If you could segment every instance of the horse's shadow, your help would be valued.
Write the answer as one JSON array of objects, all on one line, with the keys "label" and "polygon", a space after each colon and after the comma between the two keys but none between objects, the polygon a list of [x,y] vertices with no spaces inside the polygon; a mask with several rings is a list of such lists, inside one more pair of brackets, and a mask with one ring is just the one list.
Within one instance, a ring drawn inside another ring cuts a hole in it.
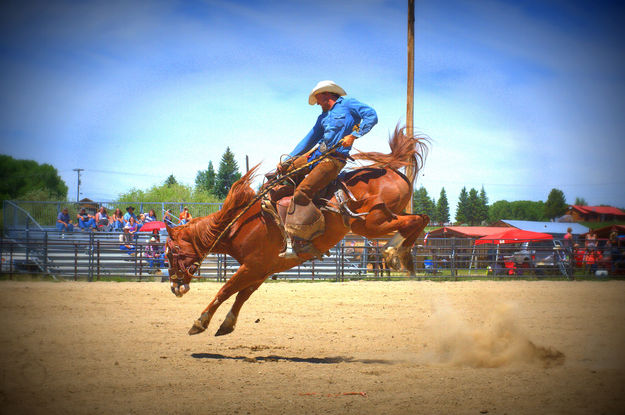
[{"label": "horse's shadow", "polygon": [[247,362],[278,362],[282,361],[298,363],[327,364],[350,363],[377,364],[393,364],[393,361],[380,359],[358,359],[351,357],[340,356],[330,357],[309,357],[305,358],[301,357],[290,357],[277,355],[259,356],[247,357],[249,356],[227,356],[222,354],[210,353],[192,353],[191,357],[198,359],[229,360],[239,360]]}]

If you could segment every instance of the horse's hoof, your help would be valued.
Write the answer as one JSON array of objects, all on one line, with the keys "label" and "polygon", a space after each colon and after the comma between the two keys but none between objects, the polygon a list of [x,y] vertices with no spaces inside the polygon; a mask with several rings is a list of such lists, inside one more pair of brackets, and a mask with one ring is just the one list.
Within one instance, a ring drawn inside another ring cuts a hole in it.
[{"label": "horse's hoof", "polygon": [[201,321],[200,320],[196,320],[193,325],[188,332],[189,335],[193,335],[201,333],[205,331],[205,329],[202,325]]},{"label": "horse's hoof", "polygon": [[226,327],[224,328],[223,326],[219,328],[219,329],[215,334],[215,336],[219,336],[226,335],[234,331],[234,327]]}]

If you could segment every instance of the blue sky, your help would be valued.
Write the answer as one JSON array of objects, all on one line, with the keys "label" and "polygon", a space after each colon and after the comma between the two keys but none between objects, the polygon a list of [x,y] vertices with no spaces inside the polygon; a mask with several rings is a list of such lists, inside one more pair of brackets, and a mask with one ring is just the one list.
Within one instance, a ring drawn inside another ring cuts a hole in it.
[{"label": "blue sky", "polygon": [[[251,165],[262,162],[263,173],[273,168],[281,154],[290,152],[312,126],[321,109],[306,104],[310,90],[320,80],[333,79],[352,96],[376,108],[380,123],[354,146],[365,151],[386,151],[388,134],[405,118],[406,72],[406,1],[204,1],[51,1],[5,2],[0,20],[0,136],[3,154],[54,164],[69,187],[69,198],[76,196],[76,168],[83,168],[81,196],[108,201],[133,187],[144,189],[163,182],[170,173],[187,185],[212,160],[215,168],[228,145],[243,170],[247,153]],[[569,203],[582,196],[591,204],[610,204],[625,208],[625,142],[623,130],[625,110],[624,9],[619,3],[552,1],[416,1],[415,48],[415,127],[432,138],[431,151],[418,182],[436,199],[444,186],[454,211],[460,188],[485,188],[491,203],[500,200],[545,200],[553,187],[563,190]]]}]

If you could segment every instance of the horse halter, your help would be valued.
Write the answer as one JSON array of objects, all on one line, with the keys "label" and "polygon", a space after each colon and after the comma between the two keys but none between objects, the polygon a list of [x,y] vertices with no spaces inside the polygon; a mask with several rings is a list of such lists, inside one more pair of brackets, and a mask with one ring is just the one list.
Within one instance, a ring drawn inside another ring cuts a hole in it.
[{"label": "horse halter", "polygon": [[[175,263],[176,267],[176,273],[174,279],[170,272],[170,281],[175,282],[180,285],[189,284],[193,277],[193,273],[200,265],[198,261],[194,261],[189,267],[185,267],[184,262],[185,255],[181,254],[179,245],[173,243],[173,240],[171,243],[172,247],[167,246],[166,249],[171,254],[172,258],[172,264]],[[194,265],[195,269],[191,270]]]}]

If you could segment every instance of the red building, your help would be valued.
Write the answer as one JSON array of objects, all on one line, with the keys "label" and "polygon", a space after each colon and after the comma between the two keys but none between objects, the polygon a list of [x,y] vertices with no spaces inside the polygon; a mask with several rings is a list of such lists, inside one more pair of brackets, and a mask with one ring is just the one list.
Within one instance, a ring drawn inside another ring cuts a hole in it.
[{"label": "red building", "polygon": [[566,213],[571,216],[574,221],[591,222],[621,221],[625,221],[625,212],[617,208],[609,206],[585,206],[571,205]]}]

